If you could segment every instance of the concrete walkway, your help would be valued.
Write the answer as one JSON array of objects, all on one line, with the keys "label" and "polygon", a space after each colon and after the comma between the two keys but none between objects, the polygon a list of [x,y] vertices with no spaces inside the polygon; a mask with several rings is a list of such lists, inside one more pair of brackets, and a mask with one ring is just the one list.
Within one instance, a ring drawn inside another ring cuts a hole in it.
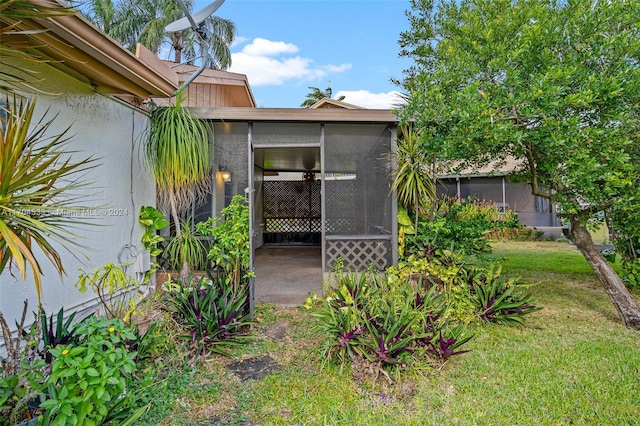
[{"label": "concrete walkway", "polygon": [[256,275],[255,288],[255,303],[272,303],[282,306],[294,306],[303,304],[310,293],[322,294],[322,271],[321,248],[317,246],[264,246],[256,250],[254,262]]}]

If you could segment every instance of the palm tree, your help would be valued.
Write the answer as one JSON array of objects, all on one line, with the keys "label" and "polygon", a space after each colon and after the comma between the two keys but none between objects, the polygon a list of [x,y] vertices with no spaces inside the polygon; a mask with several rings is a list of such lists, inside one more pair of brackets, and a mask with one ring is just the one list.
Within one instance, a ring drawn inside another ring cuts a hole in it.
[{"label": "palm tree", "polygon": [[[202,48],[207,45],[210,59],[206,67],[225,70],[231,66],[231,54],[229,47],[235,39],[237,31],[235,25],[232,21],[214,15],[209,17],[200,24],[201,33],[207,36],[206,45],[202,43],[201,37],[191,28],[181,31],[170,33],[165,32],[165,27],[170,23],[182,17],[184,13],[176,0],[124,0],[117,2],[110,0],[91,0],[85,13],[88,19],[132,52],[138,42],[159,56],[165,50],[174,52],[174,62],[179,63],[185,61],[192,64],[203,55]],[[193,8],[193,2],[189,0],[184,2],[190,13]]]},{"label": "palm tree", "polygon": [[28,267],[33,272],[39,305],[42,298],[41,267],[37,253],[42,253],[61,275],[65,272],[58,250],[51,242],[56,241],[66,248],[77,245],[77,236],[66,228],[78,227],[78,219],[72,214],[86,208],[74,206],[81,196],[72,196],[73,191],[86,185],[79,181],[86,171],[94,167],[93,160],[89,158],[73,163],[65,151],[67,129],[57,136],[49,136],[45,133],[55,119],[44,121],[45,117],[33,124],[33,117],[36,101],[18,101],[14,98],[12,103],[5,108],[5,116],[0,127],[0,272],[8,266],[15,265],[24,281]]},{"label": "palm tree", "polygon": [[[207,37],[206,42],[209,46],[209,62],[206,66],[213,69],[226,70],[231,66],[231,53],[229,47],[235,39],[236,31],[235,25],[232,21],[216,16],[212,16],[203,21],[200,27],[204,36]],[[199,37],[192,29],[176,32],[169,34],[170,45],[174,53],[174,62],[179,63],[184,62],[192,64],[202,55],[202,43]]]},{"label": "palm tree", "polygon": [[[299,106],[306,108],[310,107],[319,101],[323,99],[327,98],[331,99],[332,93],[332,88],[328,87],[323,91],[316,87],[308,87],[312,91],[307,95],[307,99]],[[341,96],[335,100],[340,101],[345,100],[345,96]]]}]

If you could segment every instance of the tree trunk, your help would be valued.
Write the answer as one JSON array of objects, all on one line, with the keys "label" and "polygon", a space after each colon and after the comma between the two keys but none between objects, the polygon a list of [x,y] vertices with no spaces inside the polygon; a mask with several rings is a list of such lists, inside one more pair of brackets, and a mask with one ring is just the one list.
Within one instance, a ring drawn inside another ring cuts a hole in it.
[{"label": "tree trunk", "polygon": [[[180,218],[178,214],[173,190],[169,188],[169,200],[171,215],[173,219],[175,228],[176,235],[175,238],[181,239],[182,235],[180,222]],[[186,261],[185,261],[180,272],[180,276],[183,285],[187,285],[189,277],[191,273],[191,269]]]},{"label": "tree trunk", "polygon": [[182,53],[183,47],[182,36],[182,32],[177,32],[172,35],[172,46],[174,50],[174,62],[177,63],[181,63],[182,61]]},{"label": "tree trunk", "polygon": [[611,266],[601,254],[595,245],[586,227],[577,219],[577,218],[571,217],[571,226],[570,239],[581,252],[600,280],[618,312],[620,317],[626,326],[633,329],[640,330],[640,307]]}]

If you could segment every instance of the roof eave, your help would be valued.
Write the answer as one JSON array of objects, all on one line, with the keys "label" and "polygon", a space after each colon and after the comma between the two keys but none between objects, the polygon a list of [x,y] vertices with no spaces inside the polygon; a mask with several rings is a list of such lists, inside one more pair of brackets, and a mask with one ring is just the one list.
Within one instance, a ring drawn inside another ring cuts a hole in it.
[{"label": "roof eave", "polygon": [[302,108],[261,108],[239,107],[227,107],[225,108],[190,108],[191,112],[198,118],[219,121],[250,121],[255,122],[259,121],[270,122],[337,122],[352,123],[356,122],[365,123],[397,123],[398,119],[392,110],[366,109],[349,109],[327,108],[316,109]]},{"label": "roof eave", "polygon": [[[25,29],[34,28],[44,29],[45,31],[29,35],[40,43],[36,49],[58,63],[86,77],[99,92],[114,95],[132,95],[146,100],[149,96],[171,96],[177,88],[177,77],[173,80],[168,73],[150,67],[115,41],[103,33],[78,13],[67,16],[34,18],[22,20],[21,27]],[[50,2],[39,0],[30,0],[31,4],[50,6]]]}]

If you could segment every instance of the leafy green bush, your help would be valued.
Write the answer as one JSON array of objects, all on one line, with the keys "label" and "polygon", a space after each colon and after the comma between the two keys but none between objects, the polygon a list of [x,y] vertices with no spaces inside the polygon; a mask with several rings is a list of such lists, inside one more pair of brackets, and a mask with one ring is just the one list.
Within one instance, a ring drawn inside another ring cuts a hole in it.
[{"label": "leafy green bush", "polygon": [[49,350],[54,358],[51,373],[45,383],[48,394],[46,400],[39,406],[44,410],[38,424],[53,425],[78,424],[89,425],[99,425],[112,421],[122,424],[123,420],[138,416],[143,412],[135,411],[136,398],[133,389],[133,375],[136,369],[135,359],[136,353],[128,350],[126,340],[136,338],[121,319],[105,319],[91,317],[76,326],[77,343],[57,346]]},{"label": "leafy green bush", "polygon": [[470,323],[480,319],[486,322],[520,324],[524,323],[524,316],[539,310],[534,304],[531,294],[525,291],[525,286],[515,278],[507,279],[501,276],[501,267],[491,264],[487,269],[465,263],[465,257],[447,250],[439,250],[426,257],[417,257],[411,256],[396,267],[390,267],[387,271],[387,280],[394,285],[399,285],[406,280],[413,281],[415,285],[428,288],[432,287],[442,294],[443,299],[442,312],[443,317],[454,322]]},{"label": "leafy green bush", "polygon": [[246,284],[236,285],[228,280],[224,275],[215,275],[208,272],[208,278],[202,277],[193,285],[183,286],[181,282],[168,293],[168,306],[175,316],[179,324],[186,329],[187,333],[184,338],[190,341],[199,353],[205,350],[222,354],[226,354],[229,347],[241,344],[247,341],[247,335],[248,327],[251,323],[248,301],[249,292]]},{"label": "leafy green bush", "polygon": [[208,259],[214,262],[218,271],[226,273],[233,282],[237,284],[250,277],[250,250],[249,227],[249,211],[246,199],[239,195],[235,195],[228,206],[223,209],[220,217],[210,218],[206,221],[196,224],[196,228],[201,235],[206,235],[215,237],[208,254]]},{"label": "leafy green bush", "polygon": [[640,289],[640,258],[636,258],[636,259],[628,261],[623,261],[622,266],[623,271],[621,275],[621,278],[627,287],[631,289]]},{"label": "leafy green bush", "polygon": [[0,357],[0,426],[13,425],[26,418],[26,413],[30,409],[31,402],[37,401],[44,388],[43,383],[45,378],[46,364],[38,355],[41,332],[38,327],[41,323],[37,320],[27,329],[25,323],[28,304],[25,300],[23,311],[20,322],[16,324],[18,329],[17,336],[13,337],[5,318],[0,312],[0,327],[6,352],[6,357]]},{"label": "leafy green bush", "polygon": [[426,250],[445,249],[467,254],[487,253],[491,251],[487,234],[495,229],[516,228],[520,226],[514,213],[510,211],[499,213],[495,204],[477,200],[472,198],[460,199],[453,197],[440,198],[431,217],[420,217],[417,233],[406,235],[406,255],[413,255],[421,254]]},{"label": "leafy green bush", "polygon": [[399,262],[397,267],[388,268],[386,276],[391,285],[401,285],[406,280],[413,282],[414,286],[427,289],[432,288],[442,295],[442,316],[454,322],[470,323],[476,320],[475,307],[471,300],[470,288],[467,282],[467,270],[470,266],[465,264],[465,256],[446,250],[439,250],[427,256],[410,256],[403,261]]}]

